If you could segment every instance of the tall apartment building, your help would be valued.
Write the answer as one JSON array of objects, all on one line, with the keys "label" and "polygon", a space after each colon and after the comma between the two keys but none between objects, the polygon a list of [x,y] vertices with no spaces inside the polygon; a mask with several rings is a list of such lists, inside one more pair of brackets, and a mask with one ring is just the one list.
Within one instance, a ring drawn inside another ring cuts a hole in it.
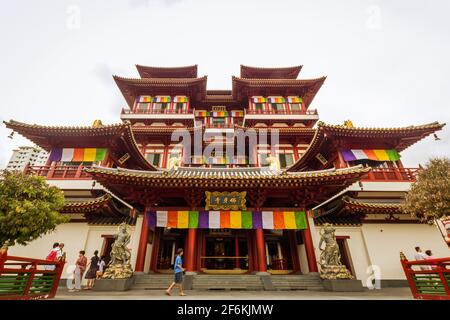
[{"label": "tall apartment building", "polygon": [[34,166],[44,166],[48,158],[48,152],[39,147],[35,146],[21,146],[17,149],[13,150],[13,153],[6,167],[6,170],[12,170],[23,171],[27,165]]}]

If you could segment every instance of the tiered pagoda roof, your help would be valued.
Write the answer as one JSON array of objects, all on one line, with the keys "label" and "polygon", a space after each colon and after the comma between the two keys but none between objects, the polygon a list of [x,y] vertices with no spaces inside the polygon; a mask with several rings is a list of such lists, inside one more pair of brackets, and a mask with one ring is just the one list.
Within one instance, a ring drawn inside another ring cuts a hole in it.
[{"label": "tiered pagoda roof", "polygon": [[130,109],[133,105],[137,96],[144,95],[168,95],[170,96],[181,95],[189,96],[192,102],[200,101],[206,99],[206,88],[207,78],[206,76],[199,78],[143,78],[139,79],[127,78],[117,76],[113,76],[114,79],[125,99]]},{"label": "tiered pagoda roof", "polygon": [[250,96],[268,96],[272,95],[287,96],[300,96],[302,97],[306,107],[308,107],[321,87],[327,77],[323,77],[315,79],[305,79],[301,80],[289,79],[249,79],[234,77],[233,75],[232,80],[232,90],[233,98],[237,101],[245,102]]},{"label": "tiered pagoda roof", "polygon": [[[280,191],[282,195],[289,196],[289,192],[308,194],[305,196],[300,196],[300,200],[305,202],[305,206],[309,206],[314,203],[319,203],[341,191],[368,173],[371,169],[360,166],[356,166],[351,168],[326,170],[322,171],[289,173],[284,171],[277,171],[266,168],[181,168],[175,170],[157,171],[155,172],[97,167],[86,168],[85,171],[91,175],[104,186],[116,194],[124,197],[133,203],[146,204],[142,202],[152,197],[154,193],[160,193],[160,197],[179,197],[183,195],[182,191],[193,190],[200,192],[207,190],[228,190],[253,192],[257,190],[271,190],[271,197],[275,190]],[[310,196],[314,193],[314,197]]]},{"label": "tiered pagoda roof", "polygon": [[176,67],[165,67],[145,66],[136,64],[136,67],[142,79],[143,78],[197,78],[197,65],[186,66]]},{"label": "tiered pagoda roof", "polygon": [[[365,148],[385,148],[394,149],[399,152],[403,150],[431,134],[442,129],[445,124],[435,122],[428,124],[416,126],[389,128],[378,128],[350,127],[343,125],[329,125],[319,121],[315,135],[304,155],[295,163],[287,169],[288,171],[309,170],[317,167],[318,160],[315,159],[316,155],[320,153],[325,156],[329,154],[336,149],[336,142],[340,142],[340,147],[350,149],[354,148],[358,149]],[[313,162],[317,162],[315,166]],[[329,163],[330,167],[333,164]]]},{"label": "tiered pagoda roof", "polygon": [[297,79],[298,76],[303,66],[299,65],[299,66],[286,67],[278,68],[256,67],[241,65],[240,68],[240,77],[247,79]]},{"label": "tiered pagoda roof", "polygon": [[130,216],[130,208],[120,208],[109,193],[105,193],[104,195],[91,200],[66,202],[62,209],[60,211],[61,214],[75,215],[82,214],[89,224],[103,224],[101,225],[110,224],[115,225],[124,222],[131,224],[135,224],[135,219]]},{"label": "tiered pagoda roof", "polygon": [[108,148],[112,159],[117,165],[122,166],[118,161],[126,152],[130,155],[130,159],[123,164],[130,168],[148,170],[157,170],[154,166],[147,161],[138,148],[133,133],[132,126],[128,122],[110,125],[90,126],[51,126],[32,124],[28,124],[12,120],[9,121],[4,121],[6,127],[15,131],[33,142],[47,151],[57,147],[64,148],[83,148],[87,147]]}]

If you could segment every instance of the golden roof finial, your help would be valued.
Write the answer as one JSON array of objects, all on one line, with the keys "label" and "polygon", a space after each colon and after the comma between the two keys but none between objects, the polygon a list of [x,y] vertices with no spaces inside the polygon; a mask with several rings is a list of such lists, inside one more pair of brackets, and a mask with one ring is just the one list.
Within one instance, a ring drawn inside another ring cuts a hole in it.
[{"label": "golden roof finial", "polygon": [[98,120],[94,120],[92,127],[97,128],[102,127],[103,125],[101,120],[97,119]]},{"label": "golden roof finial", "polygon": [[345,120],[344,122],[344,126],[348,127],[349,128],[353,128],[354,126],[351,120]]}]

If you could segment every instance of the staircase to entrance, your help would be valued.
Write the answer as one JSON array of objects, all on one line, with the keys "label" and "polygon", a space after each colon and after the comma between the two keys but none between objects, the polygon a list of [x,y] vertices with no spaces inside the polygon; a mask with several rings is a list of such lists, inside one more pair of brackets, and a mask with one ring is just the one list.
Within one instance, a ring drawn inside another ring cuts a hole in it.
[{"label": "staircase to entrance", "polygon": [[[258,275],[224,275],[202,274],[198,274],[193,276],[191,287],[185,289],[200,290],[225,290],[229,291],[234,290],[238,290],[261,291],[265,290],[263,279]],[[304,275],[273,275],[266,277],[272,284],[273,290],[308,290],[319,291],[324,290],[322,282],[318,274],[308,274]],[[173,274],[140,274],[135,276],[135,280],[132,289],[139,290],[163,290],[167,288],[173,280]]]}]

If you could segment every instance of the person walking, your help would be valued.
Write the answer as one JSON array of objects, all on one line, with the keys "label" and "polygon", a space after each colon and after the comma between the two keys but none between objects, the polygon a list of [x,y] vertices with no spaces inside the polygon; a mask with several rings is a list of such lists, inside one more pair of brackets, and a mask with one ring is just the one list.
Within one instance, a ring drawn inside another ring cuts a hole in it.
[{"label": "person walking", "polygon": [[66,259],[66,253],[63,249],[64,247],[64,243],[59,243],[57,255],[57,261],[65,261]]},{"label": "person walking", "polygon": [[[438,259],[436,258],[438,257],[433,256],[432,252],[431,250],[427,250],[425,251],[426,257],[425,261],[426,260]],[[429,265],[429,268],[433,269],[437,269],[437,265]]]},{"label": "person walking", "polygon": [[69,289],[69,292],[80,291],[81,289],[81,283],[84,272],[86,269],[87,262],[87,258],[85,256],[85,250],[84,252],[83,250],[79,252],[79,256],[76,262],[76,267],[74,271],[74,277],[75,287]]},{"label": "person walking", "polygon": [[[417,246],[418,247],[415,247],[414,259],[417,261],[426,260],[427,256],[426,254],[422,252],[421,248]],[[429,266],[425,265],[420,265],[419,269],[420,268],[422,270],[429,270],[430,268]]]},{"label": "person walking", "polygon": [[96,273],[96,278],[99,279],[102,277],[105,267],[106,262],[105,261],[105,255],[102,255],[99,262],[98,263],[98,269]]},{"label": "person walking", "polygon": [[[59,247],[59,243],[57,242],[56,241],[53,245],[52,249],[48,255],[47,254],[46,260],[48,260],[53,262],[57,261],[58,257]],[[46,270],[51,270],[51,271],[55,270],[55,265],[45,265],[44,268]]]},{"label": "person walking", "polygon": [[184,269],[182,266],[182,261],[183,249],[179,248],[177,251],[177,254],[174,265],[174,280],[167,290],[166,289],[166,294],[170,296],[171,295],[171,291],[175,285],[178,286],[180,296],[184,296],[186,295],[183,291],[182,282],[183,284],[183,275]]},{"label": "person walking", "polygon": [[89,264],[89,268],[86,274],[85,279],[87,279],[87,286],[83,289],[88,290],[92,290],[95,280],[97,275],[96,275],[98,268],[98,264],[100,260],[98,256],[98,250],[94,250],[94,255],[91,259]]}]

